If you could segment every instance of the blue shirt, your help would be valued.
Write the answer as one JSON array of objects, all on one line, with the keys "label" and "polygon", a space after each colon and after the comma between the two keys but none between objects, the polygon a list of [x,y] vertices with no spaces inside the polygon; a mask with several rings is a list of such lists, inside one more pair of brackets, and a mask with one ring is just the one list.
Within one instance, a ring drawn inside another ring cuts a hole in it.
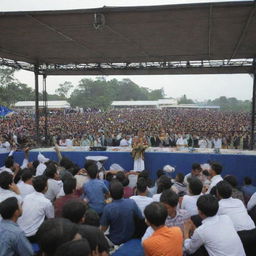
[{"label": "blue shirt", "polygon": [[130,199],[121,199],[119,200],[115,200],[111,203],[105,206],[101,220],[101,225],[107,227],[105,226],[110,226],[109,233],[109,238],[113,243],[118,245],[127,241],[131,239],[134,234],[135,230],[135,226],[134,219],[135,216],[142,219],[143,218],[141,213],[134,200]]},{"label": "blue shirt", "polygon": [[8,220],[2,220],[0,223],[0,256],[32,256],[33,254],[32,246],[25,236],[25,234],[15,222]]},{"label": "blue shirt", "polygon": [[241,189],[245,196],[250,197],[256,192],[256,187],[252,185],[245,185],[241,187]]},{"label": "blue shirt", "polygon": [[84,190],[85,197],[87,198],[89,205],[89,207],[96,211],[99,214],[101,214],[105,205],[105,194],[109,192],[109,191],[103,181],[102,181],[98,179],[92,179],[85,183],[83,188]]}]

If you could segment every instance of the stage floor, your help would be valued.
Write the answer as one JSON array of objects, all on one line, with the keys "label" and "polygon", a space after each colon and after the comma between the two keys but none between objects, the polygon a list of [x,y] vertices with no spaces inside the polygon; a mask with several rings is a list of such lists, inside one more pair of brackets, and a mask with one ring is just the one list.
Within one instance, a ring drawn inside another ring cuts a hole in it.
[{"label": "stage floor", "polygon": [[[201,164],[206,163],[209,161],[216,161],[223,165],[223,171],[222,176],[229,174],[236,175],[240,183],[244,176],[249,176],[256,182],[256,154],[226,154],[202,153],[194,152],[196,153],[173,152],[145,152],[145,167],[149,172],[151,178],[155,180],[157,170],[168,164],[175,167],[176,170],[174,174],[180,172],[187,174],[191,169],[191,165],[196,162]],[[62,153],[62,154],[70,159],[81,167],[83,167],[85,162],[85,157],[90,156],[107,156],[108,158],[104,165],[107,170],[111,164],[116,163],[122,166],[126,170],[128,171],[133,169],[133,159],[130,152],[111,151],[71,151],[66,148]],[[39,150],[48,158],[57,161],[57,155],[53,148],[49,149]],[[14,157],[17,162],[21,164],[24,158],[24,152],[15,152]],[[30,161],[36,160],[38,155],[39,149],[35,149],[30,151]],[[4,166],[4,161],[8,154],[0,154],[0,166]]]}]

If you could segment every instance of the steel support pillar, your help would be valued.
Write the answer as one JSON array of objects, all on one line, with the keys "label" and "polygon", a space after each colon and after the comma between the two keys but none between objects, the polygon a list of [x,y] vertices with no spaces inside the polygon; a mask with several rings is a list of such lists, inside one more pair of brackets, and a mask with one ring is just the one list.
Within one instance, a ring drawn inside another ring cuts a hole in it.
[{"label": "steel support pillar", "polygon": [[35,119],[36,135],[36,140],[38,146],[40,144],[40,140],[39,125],[39,84],[38,80],[39,72],[38,65],[36,65],[34,66],[35,82]]},{"label": "steel support pillar", "polygon": [[253,64],[254,69],[252,70],[254,71],[253,76],[253,87],[252,104],[251,122],[251,138],[250,143],[251,141],[250,149],[253,150],[255,145],[255,124],[256,112],[255,114],[256,108],[256,59],[254,59]]},{"label": "steel support pillar", "polygon": [[46,77],[47,77],[44,73],[43,78],[43,94],[44,110],[44,134],[45,140],[45,144],[47,147],[49,143],[48,128],[48,118],[47,113],[48,115],[47,110],[47,96],[46,81]]}]

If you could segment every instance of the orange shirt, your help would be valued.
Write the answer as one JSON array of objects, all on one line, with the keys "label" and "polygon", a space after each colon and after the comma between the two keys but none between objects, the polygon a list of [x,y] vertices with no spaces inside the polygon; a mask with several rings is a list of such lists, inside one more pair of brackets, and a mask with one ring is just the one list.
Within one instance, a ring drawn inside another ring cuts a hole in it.
[{"label": "orange shirt", "polygon": [[182,256],[183,254],[183,238],[181,229],[178,227],[167,227],[165,226],[158,229],[153,233],[151,237],[148,238],[143,241],[143,245],[145,253],[146,256]]}]

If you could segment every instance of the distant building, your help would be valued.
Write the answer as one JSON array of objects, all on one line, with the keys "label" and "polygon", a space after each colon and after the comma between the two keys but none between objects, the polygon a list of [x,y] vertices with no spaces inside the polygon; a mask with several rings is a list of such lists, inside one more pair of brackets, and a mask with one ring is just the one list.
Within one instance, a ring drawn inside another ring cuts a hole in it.
[{"label": "distant building", "polygon": [[209,106],[193,104],[178,104],[178,101],[175,99],[160,99],[156,101],[113,101],[111,105],[114,108],[154,108],[158,109],[167,108],[178,108],[197,109],[220,109],[220,106]]},{"label": "distant building", "polygon": [[[47,101],[47,108],[50,109],[68,109],[70,108],[70,104],[66,101],[61,100],[59,101]],[[34,110],[35,108],[35,101],[20,101],[16,103],[15,103],[13,107],[14,109],[19,110]],[[44,106],[44,101],[39,101],[39,108],[43,108]]]}]

